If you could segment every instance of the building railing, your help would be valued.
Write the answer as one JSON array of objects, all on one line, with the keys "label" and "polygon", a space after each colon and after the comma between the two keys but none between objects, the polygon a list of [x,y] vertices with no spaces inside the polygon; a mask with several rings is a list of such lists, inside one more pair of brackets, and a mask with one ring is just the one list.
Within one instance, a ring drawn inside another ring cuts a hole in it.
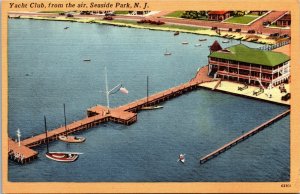
[{"label": "building railing", "polygon": [[291,43],[291,41],[289,38],[288,40],[284,41],[271,45],[265,45],[261,47],[260,47],[257,49],[264,50],[268,51],[273,50],[280,47],[287,45]]},{"label": "building railing", "polygon": [[241,65],[228,63],[221,62],[217,61],[209,60],[209,63],[213,65],[214,64],[221,66],[235,68],[245,70],[258,72],[259,74],[260,70],[263,74],[264,73],[272,74],[273,71],[271,69],[267,69],[261,68],[261,69],[257,67],[251,67],[250,69],[250,66]]}]

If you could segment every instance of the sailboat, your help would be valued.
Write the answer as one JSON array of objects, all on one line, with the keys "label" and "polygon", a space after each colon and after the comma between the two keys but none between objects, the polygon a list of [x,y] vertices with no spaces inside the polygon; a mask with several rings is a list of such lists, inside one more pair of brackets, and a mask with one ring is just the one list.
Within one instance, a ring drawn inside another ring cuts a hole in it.
[{"label": "sailboat", "polygon": [[47,146],[47,151],[45,155],[48,158],[55,161],[62,162],[72,162],[76,161],[79,157],[80,156],[78,155],[83,153],[69,152],[49,152],[49,141],[48,137],[46,121],[46,117],[44,115],[45,129],[46,138]]},{"label": "sailboat", "polygon": [[178,163],[180,160],[181,163],[185,163],[185,154],[180,154],[177,161]]},{"label": "sailboat", "polygon": [[66,120],[65,105],[64,103],[64,111],[65,127],[66,135],[61,135],[57,138],[59,138],[59,140],[70,143],[81,143],[85,141],[87,139],[83,137],[71,136],[69,136],[67,135],[68,131],[67,133]]},{"label": "sailboat", "polygon": [[164,54],[165,56],[172,55],[172,53],[167,51],[167,48]]},{"label": "sailboat", "polygon": [[147,99],[146,106],[141,108],[141,110],[150,110],[163,108],[163,106],[156,105],[152,106],[150,106],[148,105],[149,97],[149,78],[147,75]]}]

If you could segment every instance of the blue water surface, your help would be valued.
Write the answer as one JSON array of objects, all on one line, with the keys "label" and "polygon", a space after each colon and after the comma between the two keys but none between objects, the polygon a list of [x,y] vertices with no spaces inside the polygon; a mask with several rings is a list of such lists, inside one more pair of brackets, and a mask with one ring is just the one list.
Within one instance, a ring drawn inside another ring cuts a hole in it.
[{"label": "blue water surface", "polygon": [[[202,89],[200,89],[170,100],[162,104],[165,108],[153,111],[143,111],[138,114],[138,121],[130,126],[108,123],[92,128],[80,134],[86,137],[87,141],[81,144],[68,144],[57,141],[50,144],[50,151],[75,151],[84,153],[76,162],[66,164],[49,160],[44,155],[46,151],[45,144],[34,149],[39,152],[39,158],[31,163],[22,166],[9,160],[8,175],[9,181],[26,182],[145,182],[187,182],[276,181],[288,181],[290,177],[289,125],[290,117],[286,117],[203,165],[199,165],[199,159],[228,142],[287,109],[286,107]],[[194,76],[198,68],[207,65],[208,47],[217,39],[224,48],[240,42],[232,39],[228,44],[221,44],[222,38],[182,33],[174,37],[172,32],[155,31],[95,24],[88,24],[52,21],[22,20],[10,19],[8,33],[9,95],[8,132],[10,137],[16,138],[16,129],[20,127],[23,138],[44,132],[43,115],[47,116],[49,130],[64,124],[63,103],[66,103],[68,123],[86,117],[86,109],[97,104],[106,105],[104,77],[104,67],[108,69],[109,87],[122,83],[129,91],[128,95],[118,93],[111,96],[111,106],[116,107],[146,96],[146,75],[150,78],[150,93],[154,93],[188,81]],[[186,161],[184,165],[176,161],[180,153],[186,153]],[[199,48],[194,46],[200,38],[208,38]],[[260,47],[258,44],[242,42],[251,47]],[[172,56],[163,56],[166,50],[172,52]],[[189,45],[182,45],[182,41],[188,41]],[[83,62],[88,58],[91,62]],[[71,28],[65,30],[66,25]]]}]

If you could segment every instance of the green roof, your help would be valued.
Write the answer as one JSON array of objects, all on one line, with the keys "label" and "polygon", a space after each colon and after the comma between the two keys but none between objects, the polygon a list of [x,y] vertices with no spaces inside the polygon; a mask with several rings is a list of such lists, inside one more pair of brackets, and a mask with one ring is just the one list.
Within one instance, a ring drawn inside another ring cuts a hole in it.
[{"label": "green roof", "polygon": [[213,52],[208,56],[210,57],[214,57],[224,59],[237,61],[244,62],[252,64],[255,64],[267,66],[275,66],[290,60],[290,57],[282,53],[271,51],[265,51],[248,47],[242,44],[232,46],[223,50],[215,51],[217,52]]}]

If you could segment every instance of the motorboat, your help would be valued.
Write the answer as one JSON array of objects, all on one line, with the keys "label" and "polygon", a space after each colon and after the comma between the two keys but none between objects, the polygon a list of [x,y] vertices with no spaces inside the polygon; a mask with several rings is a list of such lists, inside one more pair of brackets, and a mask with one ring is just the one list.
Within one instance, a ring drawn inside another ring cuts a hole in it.
[{"label": "motorboat", "polygon": [[63,29],[68,29],[69,27],[68,26]]},{"label": "motorboat", "polygon": [[196,44],[193,46],[197,47],[201,46],[201,44]]},{"label": "motorboat", "polygon": [[84,61],[88,62],[92,60],[90,59],[84,59],[83,61]]},{"label": "motorboat", "polygon": [[175,36],[179,35],[179,31],[177,31],[174,33],[174,37]]},{"label": "motorboat", "polygon": [[185,45],[188,44],[189,44],[189,43],[185,41],[181,43]]},{"label": "motorboat", "polygon": [[231,41],[227,40],[223,40],[225,41],[222,41],[222,43],[229,43]]},{"label": "motorboat", "polygon": [[206,37],[205,39],[199,39],[199,41],[207,41]]}]

